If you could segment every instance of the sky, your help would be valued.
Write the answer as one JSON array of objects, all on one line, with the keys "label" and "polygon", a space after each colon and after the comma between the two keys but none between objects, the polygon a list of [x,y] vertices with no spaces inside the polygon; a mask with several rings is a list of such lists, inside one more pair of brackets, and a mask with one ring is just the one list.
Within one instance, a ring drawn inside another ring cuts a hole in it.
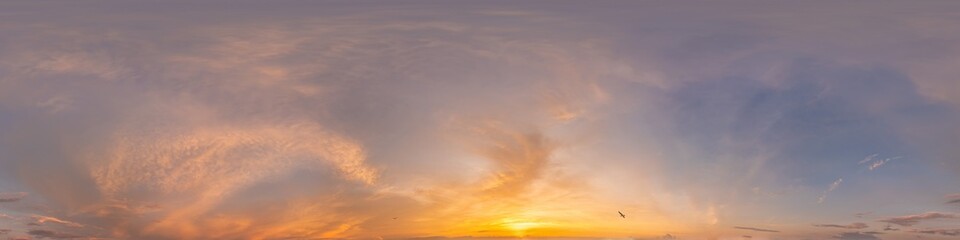
[{"label": "sky", "polygon": [[960,1],[328,1],[78,1],[0,1],[0,239],[549,239],[956,239],[960,233],[960,27]]}]

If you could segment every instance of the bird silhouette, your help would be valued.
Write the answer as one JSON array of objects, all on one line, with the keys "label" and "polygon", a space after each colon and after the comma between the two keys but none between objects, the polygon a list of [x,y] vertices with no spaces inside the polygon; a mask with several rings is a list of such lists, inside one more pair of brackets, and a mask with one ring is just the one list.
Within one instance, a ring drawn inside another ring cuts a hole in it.
[{"label": "bird silhouette", "polygon": [[625,218],[625,216],[622,212],[618,211],[618,212],[622,218]]}]

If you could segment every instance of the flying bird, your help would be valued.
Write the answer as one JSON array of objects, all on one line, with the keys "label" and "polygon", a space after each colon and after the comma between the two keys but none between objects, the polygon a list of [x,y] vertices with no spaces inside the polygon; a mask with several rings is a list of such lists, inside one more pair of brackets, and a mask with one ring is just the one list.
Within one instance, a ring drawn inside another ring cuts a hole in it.
[{"label": "flying bird", "polygon": [[618,212],[622,218],[625,218],[625,216],[622,212],[618,211]]}]

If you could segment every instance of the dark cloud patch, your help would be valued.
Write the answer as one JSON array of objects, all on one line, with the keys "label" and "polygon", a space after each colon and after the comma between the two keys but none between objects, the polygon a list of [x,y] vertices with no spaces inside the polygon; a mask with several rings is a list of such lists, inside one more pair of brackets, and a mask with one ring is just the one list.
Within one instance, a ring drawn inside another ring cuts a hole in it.
[{"label": "dark cloud patch", "polygon": [[846,225],[830,224],[815,224],[812,226],[818,227],[833,228],[854,229],[861,229],[869,227],[866,223],[854,223]]},{"label": "dark cloud patch", "polygon": [[845,240],[876,240],[881,239],[868,232],[843,232],[833,237],[835,238]]},{"label": "dark cloud patch", "polygon": [[83,236],[75,235],[73,234],[63,233],[47,230],[32,230],[27,233],[35,237],[43,239],[69,239],[86,238]]},{"label": "dark cloud patch", "polygon": [[884,231],[899,231],[899,229],[898,228],[894,228],[888,224],[888,225],[883,228]]},{"label": "dark cloud patch", "polygon": [[766,229],[750,227],[735,226],[734,228],[737,229],[747,230],[763,232],[770,232],[777,233],[781,231],[776,230]]},{"label": "dark cloud patch", "polygon": [[13,230],[7,229],[0,229],[0,234],[6,234],[12,231]]},{"label": "dark cloud patch", "polygon": [[879,221],[898,225],[903,226],[912,226],[926,220],[943,219],[957,218],[956,214],[949,213],[929,212],[927,213],[896,217],[884,219]]},{"label": "dark cloud patch", "polygon": [[956,193],[958,194],[952,194],[947,196],[948,201],[945,203],[950,204],[960,204],[960,193]]}]

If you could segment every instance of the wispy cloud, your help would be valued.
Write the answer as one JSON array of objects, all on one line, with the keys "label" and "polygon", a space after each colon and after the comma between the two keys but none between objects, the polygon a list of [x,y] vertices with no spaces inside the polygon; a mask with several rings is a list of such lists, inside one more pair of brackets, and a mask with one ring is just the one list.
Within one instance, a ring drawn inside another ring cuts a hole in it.
[{"label": "wispy cloud", "polygon": [[32,215],[34,216],[30,216],[34,219],[33,223],[37,225],[43,225],[43,224],[48,222],[55,223],[66,226],[71,227],[79,228],[84,227],[84,225],[74,222],[63,220],[53,217],[38,215]]},{"label": "wispy cloud", "polygon": [[776,233],[781,232],[777,230],[765,229],[761,228],[749,227],[736,226],[733,228],[738,229],[749,230],[753,231],[764,232],[769,232]]},{"label": "wispy cloud", "polygon": [[846,225],[830,224],[815,224],[812,226],[818,227],[833,228],[854,229],[861,229],[869,227],[866,223],[854,223]]},{"label": "wispy cloud", "polygon": [[866,163],[870,163],[870,165],[868,165],[868,170],[872,171],[882,166],[890,161],[902,158],[901,156],[886,158],[879,158],[879,154],[873,154],[869,156],[858,162],[858,166]]},{"label": "wispy cloud", "polygon": [[818,199],[817,203],[822,203],[826,200],[827,194],[835,190],[839,187],[843,180],[842,178],[838,178],[837,180],[831,183],[827,190],[824,191]]},{"label": "wispy cloud", "polygon": [[485,191],[498,196],[514,196],[526,190],[532,183],[541,178],[549,165],[550,159],[557,148],[556,144],[535,129],[525,130],[512,129],[499,121],[492,120],[468,126],[470,138],[477,140],[471,143],[472,149],[492,163],[494,172],[485,184]]},{"label": "wispy cloud", "polygon": [[874,161],[868,168],[871,172],[872,171],[882,166],[888,162],[892,160],[894,160],[902,158],[903,157],[894,157],[892,158],[888,158],[881,160]]},{"label": "wispy cloud", "polygon": [[68,97],[61,96],[57,97],[54,97],[36,104],[39,107],[47,109],[50,113],[54,114],[64,110],[68,108],[72,104],[72,100]]},{"label": "wispy cloud", "polygon": [[875,154],[868,156],[862,160],[861,159],[858,163],[858,165],[873,161],[879,154]]},{"label": "wispy cloud", "polygon": [[958,215],[951,213],[929,212],[927,213],[895,217],[879,220],[880,222],[884,222],[898,225],[903,226],[912,226],[918,224],[922,221],[941,219],[949,219],[958,218]]}]

